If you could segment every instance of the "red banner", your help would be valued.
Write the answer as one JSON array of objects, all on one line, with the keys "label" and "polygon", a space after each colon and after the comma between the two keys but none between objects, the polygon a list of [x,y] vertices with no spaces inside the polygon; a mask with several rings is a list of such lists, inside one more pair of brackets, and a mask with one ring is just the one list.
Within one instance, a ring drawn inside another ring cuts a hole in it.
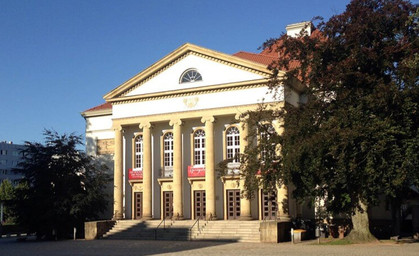
[{"label": "red banner", "polygon": [[205,167],[198,167],[188,166],[188,177],[205,177]]},{"label": "red banner", "polygon": [[129,180],[136,180],[143,179],[143,171],[141,170],[137,170],[130,168],[128,173],[129,175]]}]

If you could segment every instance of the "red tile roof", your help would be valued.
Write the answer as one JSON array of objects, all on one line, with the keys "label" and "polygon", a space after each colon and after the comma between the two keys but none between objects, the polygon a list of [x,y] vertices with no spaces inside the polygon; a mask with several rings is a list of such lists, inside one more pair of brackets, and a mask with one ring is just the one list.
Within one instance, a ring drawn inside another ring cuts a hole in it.
[{"label": "red tile roof", "polygon": [[96,106],[85,111],[83,112],[97,111],[101,110],[112,109],[112,107],[111,103],[105,102],[107,103],[104,103],[100,105]]},{"label": "red tile roof", "polygon": [[232,55],[234,56],[245,59],[250,61],[259,63],[267,66],[272,63],[272,62],[276,57],[277,56],[262,54],[261,52],[260,54],[241,51],[234,54]]}]

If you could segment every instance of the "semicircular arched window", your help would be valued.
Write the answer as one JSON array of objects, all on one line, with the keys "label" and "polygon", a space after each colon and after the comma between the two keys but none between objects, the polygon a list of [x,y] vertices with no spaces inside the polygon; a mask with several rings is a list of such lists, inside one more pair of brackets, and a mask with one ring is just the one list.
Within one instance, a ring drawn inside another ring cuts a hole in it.
[{"label": "semicircular arched window", "polygon": [[189,69],[182,73],[179,83],[187,83],[199,81],[202,81],[202,77],[200,73],[195,69]]}]

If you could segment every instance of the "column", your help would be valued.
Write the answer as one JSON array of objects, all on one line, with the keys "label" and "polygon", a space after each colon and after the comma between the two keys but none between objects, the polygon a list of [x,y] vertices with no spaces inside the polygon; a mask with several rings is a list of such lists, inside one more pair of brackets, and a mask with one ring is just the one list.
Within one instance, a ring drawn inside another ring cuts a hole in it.
[{"label": "column", "polygon": [[146,123],[141,123],[139,127],[143,130],[143,219],[152,219],[152,160],[151,133],[152,125],[148,122],[144,122]]},{"label": "column", "polygon": [[[247,147],[248,143],[247,139],[248,135],[248,128],[249,130],[247,119],[245,118],[241,118],[240,123],[240,153],[243,154],[246,147]],[[251,212],[251,205],[250,200],[245,197],[242,196],[240,202],[240,220],[250,220],[252,219]],[[243,184],[244,182],[245,181],[241,180],[241,190],[245,189],[244,188]]]},{"label": "column", "polygon": [[290,221],[289,210],[288,190],[288,187],[285,185],[281,185],[278,189],[278,198],[277,196],[278,204],[278,216],[281,221]]},{"label": "column", "polygon": [[119,220],[123,218],[123,144],[122,137],[123,131],[121,126],[114,129],[115,135],[114,144],[115,142],[114,157],[114,215],[112,219]]},{"label": "column", "polygon": [[215,118],[212,116],[202,117],[201,122],[205,124],[205,176],[206,198],[206,218],[209,219],[209,218],[216,219],[216,204],[215,199],[216,195],[215,190],[215,172],[214,149],[214,126]]},{"label": "column", "polygon": [[181,130],[182,122],[180,119],[172,119],[169,124],[173,127],[173,169],[173,213],[175,219],[184,219],[183,210],[183,191],[182,186],[183,188],[182,175],[182,128]]}]

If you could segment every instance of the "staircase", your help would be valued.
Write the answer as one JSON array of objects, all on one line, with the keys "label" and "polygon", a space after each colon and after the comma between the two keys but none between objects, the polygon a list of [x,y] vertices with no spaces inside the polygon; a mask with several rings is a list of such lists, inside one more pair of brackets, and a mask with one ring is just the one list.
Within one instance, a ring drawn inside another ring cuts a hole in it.
[{"label": "staircase", "polygon": [[221,220],[211,221],[200,221],[199,228],[195,220],[190,220],[174,221],[166,220],[165,225],[159,220],[149,220],[145,221],[137,220],[121,220],[116,222],[113,228],[104,235],[103,236],[104,239],[125,240],[201,240],[224,241],[247,242],[260,242],[259,221],[225,221]]},{"label": "staircase", "polygon": [[202,228],[198,231],[193,231],[191,238],[194,240],[208,240],[246,242],[260,242],[260,221],[232,221],[216,220],[209,222]]}]

